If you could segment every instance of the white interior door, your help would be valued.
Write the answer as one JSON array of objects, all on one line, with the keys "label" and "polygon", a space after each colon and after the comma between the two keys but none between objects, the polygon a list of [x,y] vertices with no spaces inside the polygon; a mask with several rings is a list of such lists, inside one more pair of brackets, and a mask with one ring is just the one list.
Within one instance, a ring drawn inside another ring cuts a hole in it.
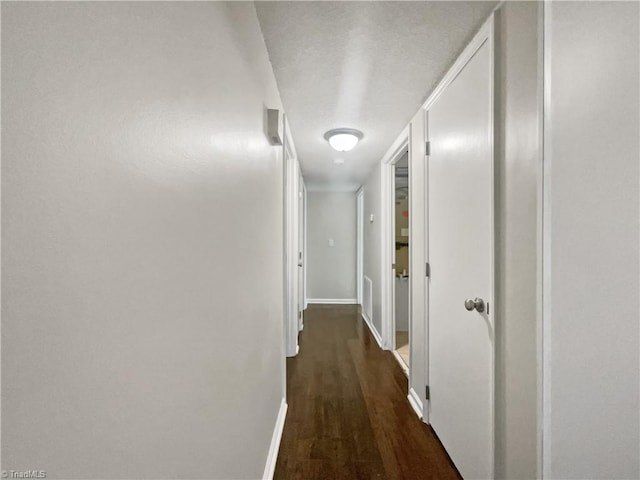
[{"label": "white interior door", "polygon": [[285,134],[284,164],[285,180],[285,283],[284,287],[285,313],[285,342],[286,356],[293,357],[298,353],[298,297],[298,248],[298,197],[299,169],[298,162],[293,153],[289,135]]},{"label": "white interior door", "polygon": [[463,477],[470,479],[493,478],[493,390],[494,336],[493,291],[493,193],[492,42],[486,40],[428,110],[427,116],[430,153],[428,160],[428,236],[431,271],[429,287],[429,344],[430,422]]},{"label": "white interior door", "polygon": [[304,180],[301,174],[299,174],[298,193],[298,270],[297,274],[298,288],[297,316],[298,322],[298,331],[302,330],[303,326],[303,312],[305,307],[304,302],[305,293],[304,290],[304,276],[305,272],[304,251],[305,244],[304,240],[305,210]]}]

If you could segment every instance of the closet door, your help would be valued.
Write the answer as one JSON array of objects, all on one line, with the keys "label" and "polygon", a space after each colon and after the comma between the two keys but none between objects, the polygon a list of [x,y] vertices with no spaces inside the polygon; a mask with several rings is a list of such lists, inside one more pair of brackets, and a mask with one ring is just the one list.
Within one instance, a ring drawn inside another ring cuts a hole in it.
[{"label": "closet door", "polygon": [[427,115],[430,154],[428,158],[428,242],[431,271],[429,282],[429,345],[430,423],[464,478],[484,479],[493,477],[493,403],[494,323],[493,300],[493,210],[492,43],[489,36],[429,109]]}]

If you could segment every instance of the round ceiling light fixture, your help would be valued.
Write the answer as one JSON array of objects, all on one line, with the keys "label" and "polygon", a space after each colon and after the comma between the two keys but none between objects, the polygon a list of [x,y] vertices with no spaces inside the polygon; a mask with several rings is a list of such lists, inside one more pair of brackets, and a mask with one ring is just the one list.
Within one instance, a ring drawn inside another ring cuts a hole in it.
[{"label": "round ceiling light fixture", "polygon": [[329,143],[332,148],[341,152],[351,151],[363,137],[363,133],[358,130],[346,128],[337,128],[329,131],[325,133],[324,137]]}]

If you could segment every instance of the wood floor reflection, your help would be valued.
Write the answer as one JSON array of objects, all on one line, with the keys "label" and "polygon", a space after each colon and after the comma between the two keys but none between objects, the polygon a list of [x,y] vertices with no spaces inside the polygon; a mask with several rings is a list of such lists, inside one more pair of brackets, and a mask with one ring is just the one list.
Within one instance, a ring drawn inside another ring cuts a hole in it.
[{"label": "wood floor reflection", "polygon": [[407,402],[407,379],[391,353],[380,349],[360,316],[357,305],[310,305],[304,316],[305,329],[300,336],[300,352],[297,357],[287,360],[287,400],[289,406],[274,478],[278,480],[391,479],[456,479],[461,478],[432,430],[418,419]]},{"label": "wood floor reflection", "polygon": [[396,331],[396,350],[408,368],[410,360],[409,339],[409,332],[405,331]]}]

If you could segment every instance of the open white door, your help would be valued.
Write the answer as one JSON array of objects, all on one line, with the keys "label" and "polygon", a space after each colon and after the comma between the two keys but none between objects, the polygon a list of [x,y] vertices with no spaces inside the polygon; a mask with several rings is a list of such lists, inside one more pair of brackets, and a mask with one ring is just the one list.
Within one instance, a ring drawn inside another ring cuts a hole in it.
[{"label": "open white door", "polygon": [[285,320],[284,325],[285,345],[286,357],[294,357],[298,352],[299,316],[298,312],[299,296],[299,268],[298,264],[299,240],[299,231],[300,227],[298,214],[299,206],[299,192],[300,174],[299,165],[287,124],[285,121],[284,138],[284,184],[285,188],[284,203],[285,250],[284,255],[285,260],[284,305]]},{"label": "open white door", "polygon": [[428,138],[430,142],[430,154],[428,160],[428,241],[430,270],[428,315],[429,321],[429,345],[430,423],[463,477],[470,479],[493,478],[493,394],[494,386],[493,237],[493,84],[492,24],[489,20],[486,32],[462,64],[458,63],[457,71],[427,111]]}]

